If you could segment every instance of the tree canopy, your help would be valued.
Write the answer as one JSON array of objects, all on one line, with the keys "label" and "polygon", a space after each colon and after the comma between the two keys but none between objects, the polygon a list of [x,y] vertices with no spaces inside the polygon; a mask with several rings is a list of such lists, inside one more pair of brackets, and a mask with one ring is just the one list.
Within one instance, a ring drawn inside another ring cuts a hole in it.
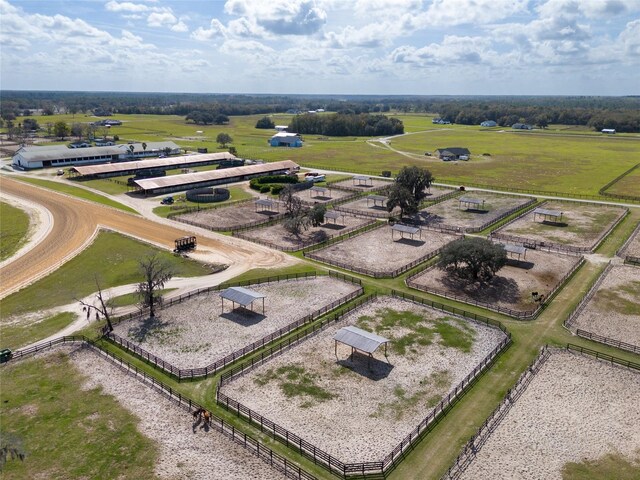
[{"label": "tree canopy", "polygon": [[338,113],[326,115],[311,114],[297,115],[290,121],[289,130],[302,134],[317,134],[329,136],[368,136],[395,135],[404,133],[404,127],[402,121],[396,118],[389,118],[383,115],[372,115],[365,113],[358,114],[348,113]]},{"label": "tree canopy", "polygon": [[271,129],[275,128],[275,124],[269,117],[265,116],[257,121],[255,128],[262,129]]},{"label": "tree canopy", "polygon": [[434,178],[430,171],[424,168],[413,166],[404,166],[399,172],[395,180],[396,184],[400,185],[407,189],[413,197],[417,203],[426,197],[428,188],[429,188],[434,180]]},{"label": "tree canopy", "polygon": [[404,186],[396,182],[390,189],[387,198],[387,210],[390,212],[397,207],[401,209],[400,217],[407,215],[415,215],[418,211],[418,203],[410,191]]},{"label": "tree canopy", "polygon": [[220,144],[223,148],[226,147],[227,144],[232,142],[233,141],[232,137],[228,134],[224,132],[222,132],[218,134],[216,138],[216,142]]},{"label": "tree canopy", "polygon": [[494,277],[497,272],[507,263],[507,255],[503,246],[482,238],[476,237],[468,237],[450,243],[443,248],[438,265],[439,268],[457,276],[461,278],[473,281],[487,281]]},{"label": "tree canopy", "polygon": [[157,254],[153,254],[142,259],[139,263],[139,269],[144,279],[137,285],[136,293],[140,299],[140,306],[144,308],[148,307],[152,318],[155,316],[155,307],[162,303],[162,296],[160,292],[164,287],[165,283],[173,277],[173,273],[169,264],[163,262]]}]

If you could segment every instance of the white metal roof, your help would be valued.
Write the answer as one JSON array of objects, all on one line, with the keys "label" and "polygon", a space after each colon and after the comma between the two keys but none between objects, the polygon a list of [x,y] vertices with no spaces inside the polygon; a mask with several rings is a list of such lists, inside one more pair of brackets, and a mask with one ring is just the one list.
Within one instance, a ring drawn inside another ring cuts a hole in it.
[{"label": "white metal roof", "polygon": [[122,150],[116,146],[93,147],[79,148],[68,148],[65,146],[54,146],[50,147],[41,147],[25,149],[16,153],[21,155],[23,159],[29,162],[34,162],[50,160],[67,159],[76,159],[88,157],[98,157],[108,155],[112,156],[121,154]]},{"label": "white metal roof", "polygon": [[526,252],[526,248],[525,247],[511,244],[501,244],[507,252],[514,253],[522,255]]},{"label": "white metal roof", "polygon": [[415,234],[419,232],[421,228],[402,224],[395,223],[397,224],[392,225],[392,229],[398,231],[406,233]]},{"label": "white metal roof", "polygon": [[312,186],[310,189],[310,190],[318,192],[325,192],[329,190],[329,188],[318,186]]},{"label": "white metal roof", "polygon": [[367,180],[371,179],[371,177],[362,175],[357,175],[353,176],[353,179],[358,180]]},{"label": "white metal roof", "polygon": [[266,199],[259,199],[255,201],[255,204],[260,205],[267,206],[271,206],[277,203],[275,200],[264,198]]},{"label": "white metal roof", "polygon": [[156,178],[135,180],[134,183],[144,190],[152,190],[161,188],[176,187],[183,187],[188,188],[189,185],[199,183],[216,181],[251,175],[257,175],[277,171],[294,169],[299,167],[295,162],[288,160],[276,162],[236,167],[185,174],[174,175]]},{"label": "white metal roof", "polygon": [[371,195],[367,196],[367,199],[370,199],[374,201],[383,201],[387,200],[387,198],[386,196],[378,195]]},{"label": "white metal roof", "polygon": [[537,208],[535,209],[534,210],[534,214],[546,215],[547,216],[560,217],[562,214],[562,212],[557,210],[553,210],[541,208]]},{"label": "white metal roof", "polygon": [[184,156],[132,161],[98,165],[86,166],[77,166],[73,168],[81,175],[91,175],[111,173],[141,169],[158,168],[166,168],[173,167],[178,168],[182,165],[187,164],[204,163],[219,160],[231,160],[237,157],[227,152],[218,152],[220,153],[203,154]]},{"label": "white metal roof", "polygon": [[366,331],[354,326],[348,326],[342,328],[336,332],[334,339],[339,342],[343,343],[356,349],[371,354],[381,345],[389,342],[389,340],[373,333]]},{"label": "white metal roof", "polygon": [[258,292],[247,289],[243,287],[229,287],[220,293],[220,296],[224,299],[226,299],[239,304],[245,307],[250,304],[254,301],[258,299],[264,298],[267,296]]},{"label": "white metal roof", "polygon": [[331,210],[326,212],[325,212],[324,216],[326,217],[324,218],[337,219],[342,216],[344,216],[344,213],[335,210]]},{"label": "white metal roof", "polygon": [[470,197],[461,197],[459,200],[459,202],[463,203],[476,204],[483,204],[484,202],[484,200],[482,199],[478,199]]}]

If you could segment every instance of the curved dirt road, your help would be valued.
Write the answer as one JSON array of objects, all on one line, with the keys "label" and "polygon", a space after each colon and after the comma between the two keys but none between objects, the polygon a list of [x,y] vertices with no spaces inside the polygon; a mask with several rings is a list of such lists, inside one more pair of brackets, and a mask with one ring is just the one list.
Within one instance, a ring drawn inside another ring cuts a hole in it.
[{"label": "curved dirt road", "polygon": [[[53,217],[53,226],[46,238],[20,257],[0,267],[0,299],[14,292],[51,272],[86,247],[100,228],[110,229],[171,250],[177,237],[194,234],[190,231],[155,222],[145,218],[130,214],[7,178],[2,175],[1,180],[2,190],[13,196],[24,198],[42,205],[50,211]],[[233,265],[238,273],[253,268],[292,264],[293,258],[285,254],[229,237],[224,237],[198,228],[198,248],[192,257],[205,259],[209,261]]]}]

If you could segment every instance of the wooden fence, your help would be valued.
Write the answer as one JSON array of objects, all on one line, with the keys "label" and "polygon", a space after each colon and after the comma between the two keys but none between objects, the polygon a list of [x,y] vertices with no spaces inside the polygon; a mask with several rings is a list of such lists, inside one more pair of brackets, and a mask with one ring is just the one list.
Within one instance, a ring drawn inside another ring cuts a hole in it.
[{"label": "wooden fence", "polygon": [[[133,376],[180,407],[191,413],[203,406],[146,373],[130,363],[96,343],[83,336],[67,336],[26,349],[15,353],[11,361],[68,343],[79,343],[85,347],[90,348],[98,354],[129,374]],[[315,477],[294,463],[270,449],[250,435],[236,429],[234,425],[217,416],[212,413],[210,424],[215,429],[234,442],[240,445],[283,474],[288,479],[315,480]]]},{"label": "wooden fence", "polygon": [[591,283],[587,291],[564,322],[564,326],[569,329],[586,306],[613,267],[613,265],[610,260],[602,273]]},{"label": "wooden fence", "polygon": [[601,343],[613,346],[622,349],[636,353],[640,353],[640,346],[635,345],[615,339],[608,337],[602,336],[594,333],[579,329],[577,329],[576,334],[581,337]]},{"label": "wooden fence", "polygon": [[[499,329],[506,333],[503,339],[459,384],[455,386],[403,440],[381,461],[371,462],[345,463],[274,422],[224,394],[220,392],[221,387],[237,376],[246,374],[275,356],[291,348],[332,324],[339,321],[349,312],[374,299],[377,295],[371,295],[355,302],[348,309],[320,322],[282,343],[269,349],[261,355],[228,370],[221,375],[216,396],[218,404],[235,413],[239,417],[259,428],[262,432],[267,434],[335,474],[345,477],[356,475],[364,476],[373,475],[385,475],[387,471],[398,463],[412,446],[436,425],[483,372],[494,362],[497,357],[511,342],[511,336],[501,323],[491,319],[473,314],[468,318]],[[467,312],[406,294],[393,291],[394,296],[453,313],[462,314]]]},{"label": "wooden fence", "polygon": [[[239,359],[264,347],[276,340],[301,327],[314,321],[321,316],[354,299],[363,294],[363,290],[360,280],[346,275],[330,271],[329,276],[361,285],[359,289],[313,312],[242,348],[237,350],[214,362],[204,367],[187,369],[180,369],[170,363],[112,332],[104,332],[105,338],[158,369],[175,377],[180,381],[207,377],[213,375]],[[171,304],[178,303],[200,293],[221,289],[220,285],[183,295],[173,300]],[[290,276],[281,276],[286,280]],[[310,276],[316,277],[314,271]]]},{"label": "wooden fence", "polygon": [[627,200],[634,202],[640,202],[640,196],[633,195],[617,194],[612,194],[607,192],[607,190],[616,183],[640,167],[640,163],[638,163],[609,182],[601,188],[598,193],[604,196],[616,199]]}]

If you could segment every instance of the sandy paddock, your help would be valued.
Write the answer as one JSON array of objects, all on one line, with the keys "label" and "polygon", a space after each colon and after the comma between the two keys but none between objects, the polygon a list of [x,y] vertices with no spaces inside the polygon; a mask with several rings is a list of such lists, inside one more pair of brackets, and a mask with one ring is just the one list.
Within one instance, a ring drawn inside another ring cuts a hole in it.
[{"label": "sandy paddock", "polygon": [[391,226],[385,225],[362,234],[313,252],[311,257],[332,264],[342,264],[357,271],[358,267],[383,275],[389,273],[433,252],[459,237],[455,235],[426,230],[422,231],[422,240],[408,238],[401,240],[398,232],[393,232],[395,240],[392,240],[392,233]]},{"label": "sandy paddock", "polygon": [[640,347],[640,267],[627,265],[614,265],[607,274],[595,293],[573,323],[572,327],[635,345]]},{"label": "sandy paddock", "polygon": [[158,478],[170,480],[179,478],[200,479],[235,479],[239,480],[252,479],[282,479],[283,475],[240,446],[236,444],[213,428],[193,428],[193,419],[190,413],[175,404],[90,350],[86,349],[77,349],[70,354],[72,363],[88,377],[86,383],[79,388],[87,390],[101,386],[103,393],[115,397],[121,405],[141,420],[137,428],[145,435],[157,443],[160,453],[155,469]]},{"label": "sandy paddock", "polygon": [[345,187],[349,189],[353,189],[359,191],[365,192],[380,189],[380,187],[390,187],[394,182],[390,180],[385,180],[373,178],[370,178],[370,185],[360,185],[355,181],[355,185],[353,179],[347,179],[342,181],[336,182],[331,184],[331,186],[336,188]]},{"label": "sandy paddock", "polygon": [[115,326],[113,332],[179,368],[193,368],[206,366],[252,343],[357,290],[360,286],[325,276],[314,278],[253,285],[247,288],[265,294],[265,316],[262,315],[262,304],[259,299],[254,306],[255,313],[240,309],[231,311],[232,303],[225,300],[225,313],[221,315],[222,302],[218,291],[195,296],[158,312],[155,321],[147,318],[122,322]]},{"label": "sandy paddock", "polygon": [[205,209],[200,211],[177,216],[177,218],[195,222],[217,229],[222,230],[235,228],[255,222],[264,221],[268,221],[270,218],[284,213],[284,209],[281,205],[279,210],[271,211],[256,211],[255,199],[253,200],[229,206],[209,209]]},{"label": "sandy paddock", "polygon": [[624,214],[625,210],[620,207],[601,205],[595,205],[566,202],[550,201],[542,203],[538,208],[558,210],[563,213],[562,220],[557,224],[550,222],[543,222],[538,215],[535,222],[533,210],[522,217],[497,230],[496,233],[516,236],[541,242],[546,242],[577,247],[592,248],[598,243],[602,235]]},{"label": "sandy paddock", "polygon": [[616,453],[633,459],[640,448],[640,373],[575,353],[559,351],[552,354],[490,437],[461,477],[465,479],[558,479],[562,479],[561,470],[566,463],[598,459],[608,454]]},{"label": "sandy paddock", "polygon": [[411,287],[457,297],[464,301],[476,302],[488,304],[488,308],[496,308],[509,309],[519,312],[534,311],[538,306],[530,293],[535,292],[546,296],[553,291],[564,276],[580,261],[579,257],[549,253],[533,250],[527,250],[526,259],[519,262],[512,260],[504,267],[498,273],[489,283],[469,283],[445,272],[436,267],[432,267],[411,278]]},{"label": "sandy paddock", "polygon": [[465,228],[481,229],[506,212],[516,207],[526,204],[531,199],[526,197],[519,197],[474,191],[465,193],[462,197],[468,197],[485,201],[484,210],[469,209],[459,203],[459,197],[453,198],[423,209],[417,215],[415,219],[425,225],[437,227],[441,226]]},{"label": "sandy paddock", "polygon": [[640,258],[640,227],[636,232],[633,238],[622,253],[623,256],[630,256]]},{"label": "sandy paddock", "polygon": [[323,242],[331,238],[339,236],[359,228],[367,224],[370,220],[346,214],[334,223],[332,219],[325,219],[325,223],[317,227],[311,227],[307,230],[300,233],[299,238],[293,235],[285,229],[282,223],[278,223],[267,227],[258,228],[242,232],[242,238],[269,242],[280,246],[284,248],[292,248],[296,249],[306,246]]},{"label": "sandy paddock", "polygon": [[328,191],[325,193],[315,192],[310,189],[301,190],[294,193],[294,196],[298,198],[305,203],[309,204],[322,203],[327,203],[339,200],[343,198],[354,194],[353,192],[337,189],[331,186],[327,186]]},{"label": "sandy paddock", "polygon": [[347,202],[336,207],[337,210],[346,209],[349,211],[355,210],[357,212],[362,212],[366,214],[380,218],[387,218],[393,215],[397,217],[400,213],[400,209],[396,207],[392,212],[388,212],[385,202],[385,206],[377,205],[376,206],[372,200],[367,200],[367,196],[364,196],[353,201]]},{"label": "sandy paddock", "polygon": [[[472,331],[475,339],[468,354],[456,348],[443,347],[436,336],[429,346],[416,345],[404,355],[397,354],[390,344],[387,363],[383,351],[376,351],[371,366],[367,365],[367,356],[358,353],[350,360],[350,347],[338,345],[337,359],[334,353],[334,334],[339,328],[354,324],[363,316],[375,317],[377,311],[387,308],[400,312],[408,311],[419,314],[423,319],[420,323],[426,325],[433,320],[445,317],[444,313],[397,298],[382,297],[364,305],[303,343],[223,386],[222,392],[344,462],[378,461],[383,459],[403,438],[425,418],[435,405],[469,373],[505,337],[501,331],[463,320],[456,320]],[[256,381],[278,368],[288,366],[302,366],[320,387],[334,395],[331,399],[319,401],[306,396],[286,397],[276,379],[260,386]],[[409,333],[405,327],[398,327],[383,334],[393,342],[395,338]],[[429,383],[430,375],[446,375],[445,382],[437,387]],[[404,401],[398,398],[401,391]]]}]

